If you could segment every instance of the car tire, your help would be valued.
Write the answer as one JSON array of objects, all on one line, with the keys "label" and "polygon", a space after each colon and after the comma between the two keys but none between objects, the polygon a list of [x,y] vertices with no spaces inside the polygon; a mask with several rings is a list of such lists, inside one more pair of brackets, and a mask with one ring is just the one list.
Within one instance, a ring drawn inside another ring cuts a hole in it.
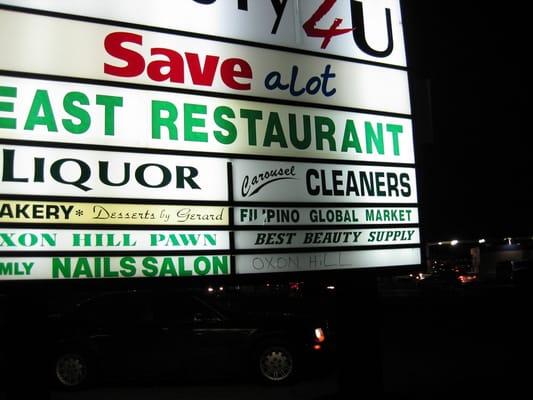
[{"label": "car tire", "polygon": [[258,375],[264,383],[275,385],[279,385],[287,383],[294,379],[295,369],[295,360],[294,353],[289,346],[282,344],[271,344],[263,347],[257,353],[256,362]]},{"label": "car tire", "polygon": [[53,366],[53,373],[54,383],[60,388],[67,390],[76,390],[84,387],[88,384],[90,371],[88,359],[81,351],[65,351],[58,354],[54,359]]}]

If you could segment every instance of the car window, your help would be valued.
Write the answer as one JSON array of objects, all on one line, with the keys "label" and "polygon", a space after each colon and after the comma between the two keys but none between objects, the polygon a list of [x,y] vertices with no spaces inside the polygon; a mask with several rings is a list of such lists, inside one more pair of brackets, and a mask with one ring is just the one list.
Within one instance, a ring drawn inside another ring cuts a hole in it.
[{"label": "car window", "polygon": [[215,321],[221,319],[221,315],[213,308],[199,299],[193,296],[185,294],[160,294],[154,298],[154,311],[157,319],[163,322],[172,323],[186,323],[188,324],[201,321]]},{"label": "car window", "polygon": [[151,302],[149,297],[135,293],[127,293],[123,294],[114,294],[96,297],[83,304],[80,310],[80,316],[86,321],[90,323],[109,325],[125,325],[140,324],[153,321],[154,315]]}]

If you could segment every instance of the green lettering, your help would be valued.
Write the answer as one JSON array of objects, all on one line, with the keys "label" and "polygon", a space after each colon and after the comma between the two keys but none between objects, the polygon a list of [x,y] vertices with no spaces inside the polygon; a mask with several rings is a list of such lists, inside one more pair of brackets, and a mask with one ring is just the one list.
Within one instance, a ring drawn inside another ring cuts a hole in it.
[{"label": "green lettering", "polygon": [[195,118],[194,115],[206,115],[207,111],[206,105],[192,104],[184,103],[184,140],[188,141],[203,142],[208,142],[208,137],[207,132],[199,131],[195,131],[194,128],[205,128],[205,119],[201,118]]},{"label": "green lettering", "polygon": [[115,107],[123,107],[123,99],[122,97],[102,95],[96,95],[96,105],[104,105],[105,127],[105,135],[109,136],[113,136],[115,133]]},{"label": "green lettering", "polygon": [[336,151],[336,145],[334,137],[335,131],[335,126],[334,121],[327,117],[315,116],[314,121],[315,121],[316,137],[316,142],[317,150],[324,150],[323,141],[326,140],[329,145],[329,151]]},{"label": "green lettering", "polygon": [[257,146],[257,128],[256,124],[257,120],[262,120],[262,111],[258,110],[240,109],[240,117],[247,119],[248,123],[248,144],[252,146]]},{"label": "green lettering", "polygon": [[194,269],[195,275],[202,276],[208,275],[210,273],[211,269],[211,264],[209,258],[205,257],[206,256],[202,256],[200,257],[196,257],[194,260]]},{"label": "green lettering", "polygon": [[177,276],[177,274],[173,261],[171,257],[164,257],[163,260],[160,270],[159,276]]},{"label": "green lettering", "polygon": [[290,140],[292,144],[295,148],[303,150],[308,148],[311,143],[311,124],[309,115],[303,115],[303,138],[301,139],[298,138],[298,130],[296,122],[296,115],[291,113],[289,115],[289,132]]},{"label": "green lettering", "polygon": [[214,256],[212,259],[212,271],[214,275],[228,275],[229,273],[229,260],[228,256]]},{"label": "green lettering", "polygon": [[387,124],[386,127],[387,131],[391,133],[393,142],[393,151],[394,155],[400,155],[399,142],[398,134],[403,133],[403,128],[401,125],[391,124]]},{"label": "green lettering", "polygon": [[[17,88],[15,87],[0,86],[0,97],[6,97],[17,98]],[[16,129],[16,119],[14,118],[0,117],[0,128],[7,129]],[[0,101],[0,112],[14,112],[14,103]]]},{"label": "green lettering", "polygon": [[[174,104],[166,101],[160,101],[154,100],[152,103],[152,139],[161,139],[161,128],[164,127],[168,130],[168,135],[170,140],[178,140],[178,131],[176,125],[176,121],[178,117],[178,111]],[[164,111],[165,116],[161,115]]]},{"label": "green lettering", "polygon": [[206,234],[204,234],[204,243],[210,242],[209,243],[209,244],[215,246],[217,242],[216,237],[216,235]]},{"label": "green lettering", "polygon": [[234,142],[237,138],[237,130],[235,125],[230,121],[226,118],[234,119],[235,115],[234,111],[230,107],[224,106],[220,106],[215,109],[214,114],[214,121],[217,126],[226,131],[224,132],[216,129],[213,133],[215,138],[219,143],[228,145]]},{"label": "green lettering", "polygon": [[147,257],[143,258],[142,263],[143,267],[142,274],[147,277],[153,277],[157,276],[158,271],[157,260],[155,257]]},{"label": "green lettering", "polygon": [[365,218],[367,222],[371,222],[375,221],[375,214],[374,210],[370,209],[366,209],[365,214]]},{"label": "green lettering", "polygon": [[52,279],[67,278],[71,278],[71,258],[66,258],[62,259],[58,258],[52,258]]},{"label": "green lettering", "polygon": [[4,262],[0,262],[0,276],[14,275],[13,274],[13,263],[9,262],[5,263]]},{"label": "green lettering", "polygon": [[185,260],[183,257],[179,257],[178,260],[179,276],[192,276],[193,274],[194,273],[190,270],[187,270],[185,264]]},{"label": "green lettering", "polygon": [[57,132],[57,127],[47,90],[37,90],[31,105],[24,128],[26,130],[33,130],[36,125],[41,125],[46,126],[49,132]]},{"label": "green lettering", "polygon": [[383,127],[381,123],[377,123],[377,133],[376,131],[370,122],[365,122],[366,147],[367,153],[372,155],[374,152],[374,146],[378,154],[384,154],[384,146]]},{"label": "green lettering", "polygon": [[284,134],[283,129],[278,113],[274,112],[271,112],[268,119],[264,140],[263,147],[270,147],[273,142],[279,143],[281,148],[288,148],[287,143]]},{"label": "green lettering", "polygon": [[75,278],[94,278],[93,273],[91,270],[91,265],[89,259],[84,257],[81,257],[77,260],[73,275],[72,277]]},{"label": "green lettering", "polygon": [[68,92],[63,99],[63,106],[65,111],[80,122],[76,123],[70,119],[63,119],[62,122],[65,129],[71,133],[75,134],[79,134],[87,132],[91,124],[91,117],[87,111],[76,104],[77,103],[81,105],[89,105],[90,103],[88,97],[84,94],[80,92]]},{"label": "green lettering", "polygon": [[356,153],[361,153],[362,151],[354,121],[352,120],[346,120],[345,128],[344,132],[342,145],[341,150],[343,152],[347,152],[349,148],[354,148]]},{"label": "green lettering", "polygon": [[135,257],[122,257],[119,262],[121,269],[120,274],[124,277],[134,277],[136,273],[135,261]]}]

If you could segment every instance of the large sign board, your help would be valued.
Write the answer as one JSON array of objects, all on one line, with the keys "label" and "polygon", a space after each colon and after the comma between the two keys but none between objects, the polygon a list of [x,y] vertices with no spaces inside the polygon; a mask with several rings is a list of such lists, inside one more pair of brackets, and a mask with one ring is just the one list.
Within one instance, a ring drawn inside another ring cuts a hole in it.
[{"label": "large sign board", "polygon": [[153,0],[150,4],[137,0],[96,1],[82,0],[0,0],[0,243],[0,280],[180,277],[314,271],[412,266],[420,264],[420,236],[414,142],[408,79],[399,0],[295,0],[273,1],[221,0]]},{"label": "large sign board", "polygon": [[84,22],[73,23],[64,19],[6,11],[1,14],[0,21],[5,37],[16,37],[22,27],[31,27],[29,40],[40,42],[38,51],[29,52],[18,46],[16,41],[1,41],[0,51],[3,55],[0,65],[2,69],[86,79],[93,79],[178,89],[196,90],[208,93],[223,93],[279,100],[292,100],[404,114],[410,114],[410,106],[407,74],[405,70],[265,49],[141,30],[127,30],[113,26]]},{"label": "large sign board", "polygon": [[0,118],[0,138],[84,145],[99,145],[157,150],[171,150],[259,156],[276,156],[354,161],[414,163],[414,155],[411,119],[362,113],[273,104],[148,90],[144,91],[114,87],[9,77],[2,77],[0,88],[0,104],[3,111]]},{"label": "large sign board", "polygon": [[111,3],[101,0],[4,0],[3,3],[18,6],[114,21],[121,21],[136,24],[227,38],[231,38],[263,44],[287,47],[294,50],[302,49],[328,55],[334,55],[401,66],[406,66],[400,5],[397,0],[338,1],[334,0],[279,0],[267,1],[245,0],[182,0],[178,2],[170,0],[151,0],[149,6],[144,0],[115,0]]}]

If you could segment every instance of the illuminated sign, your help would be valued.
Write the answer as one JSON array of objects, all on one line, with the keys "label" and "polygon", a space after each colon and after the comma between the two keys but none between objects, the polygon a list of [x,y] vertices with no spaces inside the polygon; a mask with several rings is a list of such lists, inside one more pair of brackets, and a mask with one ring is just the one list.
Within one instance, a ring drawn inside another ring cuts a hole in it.
[{"label": "illuminated sign", "polygon": [[16,38],[24,35],[28,40],[38,42],[38,49],[30,51],[15,40],[0,41],[0,69],[14,71],[139,84],[249,96],[364,109],[408,115],[411,111],[410,106],[408,77],[405,70],[314,56],[298,54],[149,31],[127,29],[80,21],[74,23],[65,19],[0,10],[0,36]]},{"label": "illuminated sign", "polygon": [[112,230],[34,229],[24,229],[0,228],[0,251],[75,251],[100,250],[114,251],[133,250],[137,251],[154,250],[177,250],[181,251],[188,250],[229,250],[229,232],[219,231],[138,230]]},{"label": "illuminated sign", "polygon": [[120,278],[132,278],[143,277],[147,278],[166,277],[183,277],[217,275],[229,275],[231,267],[231,261],[228,255],[188,255],[186,256],[123,256],[119,257],[97,256],[26,257],[3,257],[0,261],[0,279],[8,280],[41,279],[49,279],[53,280],[64,279]]},{"label": "illuminated sign", "polygon": [[345,247],[366,246],[395,245],[418,244],[420,239],[418,228],[384,228],[382,229],[354,229],[350,230],[346,229],[339,230],[279,231],[262,230],[260,231],[239,231],[235,233],[235,243],[237,249],[264,249],[268,248],[277,249],[303,248],[310,247]]},{"label": "illuminated sign", "polygon": [[397,163],[414,163],[412,125],[409,119],[349,112],[260,103],[240,100],[221,99],[175,93],[147,91],[91,85],[7,77],[0,77],[0,138],[78,144],[88,144],[156,149],[240,154],[247,155],[298,157]]},{"label": "illuminated sign", "polygon": [[192,226],[202,225],[209,226],[228,225],[228,208],[224,207],[189,205],[160,205],[142,204],[108,203],[56,202],[40,201],[4,200],[0,198],[0,218],[3,223],[23,223],[37,224],[41,223],[54,224],[98,224],[121,225],[169,225]]},{"label": "illuminated sign", "polygon": [[3,0],[5,4],[119,21],[224,37],[307,50],[405,66],[405,57],[400,4],[398,0],[304,0],[275,0],[271,1],[237,0],[151,0],[149,4],[142,0],[114,0],[103,7],[86,0]]},{"label": "illuminated sign", "polygon": [[236,207],[234,210],[234,219],[236,225],[246,225],[251,226],[258,225],[263,226],[268,225],[272,226],[279,225],[365,225],[400,224],[407,224],[418,223],[418,209],[413,207],[359,207],[355,208],[327,207],[302,208],[284,207]]},{"label": "illuminated sign", "polygon": [[3,193],[33,195],[76,196],[92,197],[169,199],[174,200],[227,200],[227,160],[216,158],[199,158],[178,156],[85,150],[19,146],[15,145],[0,145],[0,181]]},{"label": "illuminated sign", "polygon": [[236,255],[236,274],[248,274],[317,271],[347,269],[358,269],[421,264],[420,250],[416,248],[402,248],[398,249],[352,250],[324,252],[268,254],[258,254]]},{"label": "illuminated sign", "polygon": [[179,0],[117,0],[111,1],[67,0],[0,0],[0,111],[0,280],[171,277],[394,267],[419,265],[421,254],[414,142],[400,0]]},{"label": "illuminated sign", "polygon": [[417,198],[416,189],[416,178],[414,168],[371,166],[357,166],[279,162],[240,160],[234,160],[233,165],[233,176],[235,191],[234,196],[237,201],[300,202],[326,202],[415,203]]}]

